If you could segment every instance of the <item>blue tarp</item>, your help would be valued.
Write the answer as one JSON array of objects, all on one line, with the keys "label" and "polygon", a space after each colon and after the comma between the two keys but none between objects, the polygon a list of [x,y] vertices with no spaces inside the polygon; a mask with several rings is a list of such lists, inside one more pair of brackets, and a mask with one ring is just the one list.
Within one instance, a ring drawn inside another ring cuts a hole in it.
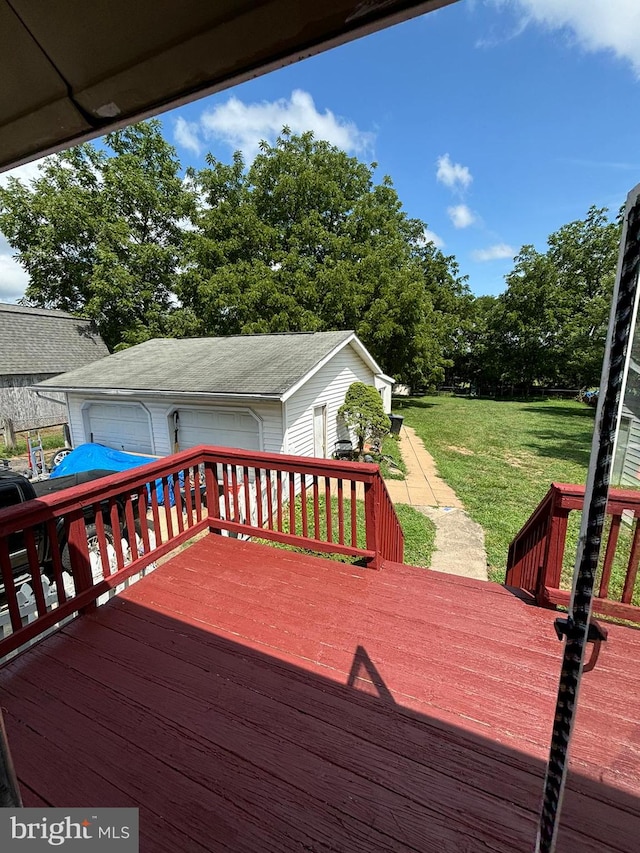
[{"label": "blue tarp", "polygon": [[[95,443],[87,443],[77,447],[60,462],[51,473],[52,478],[93,470],[104,470],[119,472],[134,469],[150,462],[157,461],[157,458],[137,455],[120,451]],[[161,480],[156,480],[156,492],[159,504],[164,504],[164,493]],[[172,507],[175,503],[171,481],[169,481],[170,495],[170,504]],[[181,485],[183,485],[183,475],[181,472],[179,476]]]}]

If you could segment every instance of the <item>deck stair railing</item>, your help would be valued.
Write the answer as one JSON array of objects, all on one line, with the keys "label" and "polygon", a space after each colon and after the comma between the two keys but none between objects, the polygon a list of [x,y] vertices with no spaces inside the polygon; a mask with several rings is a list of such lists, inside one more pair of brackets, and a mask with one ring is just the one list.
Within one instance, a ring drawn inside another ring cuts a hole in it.
[{"label": "deck stair railing", "polygon": [[[548,492],[510,545],[507,564],[506,585],[526,590],[534,595],[538,603],[543,606],[568,605],[570,598],[570,591],[562,586],[562,571],[570,512],[582,512],[584,500],[584,486],[553,483]],[[601,566],[598,576],[593,608],[595,613],[640,623],[640,606],[632,604],[640,557],[640,492],[612,489],[609,494],[607,509],[610,522],[602,550]],[[624,580],[620,594],[615,596],[611,588],[612,571],[616,562],[624,564]],[[626,522],[629,527],[630,545],[628,558],[622,558],[620,532]]]},{"label": "deck stair railing", "polygon": [[[0,511],[0,573],[4,588],[0,600],[4,636],[0,635],[0,659],[34,640],[80,612],[88,612],[177,547],[203,532],[268,540],[309,550],[353,557],[378,570],[385,561],[403,561],[403,533],[379,471],[376,465],[200,446],[148,464]],[[34,603],[26,619],[12,566],[18,539],[28,566],[28,585]],[[49,552],[43,557],[44,542],[49,542]]]}]

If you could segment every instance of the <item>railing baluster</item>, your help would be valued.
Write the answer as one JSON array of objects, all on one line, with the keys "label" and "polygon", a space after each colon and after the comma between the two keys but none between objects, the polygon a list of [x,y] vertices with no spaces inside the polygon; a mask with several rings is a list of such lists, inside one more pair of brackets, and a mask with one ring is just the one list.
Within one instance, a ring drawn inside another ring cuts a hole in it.
[{"label": "railing baluster", "polygon": [[636,519],[632,544],[622,596],[622,603],[630,604],[632,600],[638,568],[638,563],[640,556],[640,519]]},{"label": "railing baluster", "polygon": [[313,500],[314,522],[314,530],[315,538],[319,540],[320,536],[319,509],[319,496],[318,477],[314,473],[313,478]]},{"label": "railing baluster", "polygon": [[199,522],[202,518],[202,510],[201,479],[199,466],[196,465],[192,467],[193,475],[195,508],[196,521]]},{"label": "railing baluster", "polygon": [[250,525],[252,524],[251,498],[250,489],[249,468],[246,465],[242,467],[243,475],[243,486],[245,510],[245,522]]},{"label": "railing baluster", "polygon": [[621,515],[613,515],[608,537],[598,595],[601,598],[606,598],[608,595],[610,579],[616,549],[619,535],[621,520]]},{"label": "railing baluster", "polygon": [[220,518],[220,489],[217,464],[208,459],[205,463],[205,477],[206,497],[207,515],[209,519],[216,519]]},{"label": "railing baluster", "polygon": [[225,520],[232,520],[232,516],[230,502],[230,489],[229,482],[228,467],[225,462],[222,467],[223,500],[224,504]]},{"label": "railing baluster", "polygon": [[46,605],[42,583],[40,564],[40,560],[37,551],[34,530],[32,528],[24,531],[24,536],[31,578],[31,582],[36,602],[38,615],[41,616],[46,612]]},{"label": "railing baluster", "polygon": [[351,544],[353,548],[357,547],[357,509],[356,496],[357,484],[353,479],[350,485],[350,495],[351,527]]},{"label": "railing baluster", "polygon": [[307,499],[307,491],[306,474],[301,474],[301,507],[302,529],[302,534],[305,539],[308,535]]},{"label": "railing baluster", "polygon": [[192,490],[191,483],[190,468],[187,468],[182,471],[184,487],[184,495],[185,523],[187,528],[191,528],[194,522],[193,517],[193,501],[191,491]]},{"label": "railing baluster", "polygon": [[263,492],[262,469],[254,468],[254,472],[256,488],[256,497],[257,523],[259,528],[263,528],[264,524],[263,513]]},{"label": "railing baluster", "polygon": [[237,522],[241,522],[241,518],[238,503],[238,491],[237,470],[234,464],[231,468],[232,494],[233,512],[233,520]]},{"label": "railing baluster", "polygon": [[343,485],[343,481],[340,477],[337,481],[338,515],[338,541],[340,544],[344,544],[344,506]]},{"label": "railing baluster", "polygon": [[22,625],[22,621],[17,600],[17,591],[16,591],[7,537],[2,536],[0,539],[0,569],[2,576],[10,617],[12,629],[14,632],[19,630]]},{"label": "railing baluster", "polygon": [[125,516],[127,532],[127,539],[129,543],[129,547],[131,559],[132,562],[138,558],[138,551],[137,534],[133,509],[132,496],[130,492],[126,494],[125,503]]},{"label": "railing baluster", "polygon": [[289,488],[289,532],[296,535],[297,527],[296,522],[295,489],[295,476],[292,472],[288,472]]},{"label": "railing baluster", "polygon": [[267,501],[268,527],[270,530],[274,530],[273,519],[273,497],[272,471],[269,469],[265,469],[265,482]]},{"label": "railing baluster", "polygon": [[332,543],[332,512],[331,489],[331,479],[325,476],[324,478],[325,482],[325,497],[326,531],[327,541]]},{"label": "railing baluster", "polygon": [[173,485],[173,493],[176,512],[176,517],[179,534],[180,533],[184,532],[183,505],[180,484],[180,479],[179,472],[170,475],[170,481]]},{"label": "railing baluster", "polygon": [[158,486],[157,481],[152,481],[148,486],[150,491],[153,523],[153,528],[156,546],[163,544],[165,540],[162,534],[162,530],[160,520],[160,516],[158,498]]},{"label": "railing baluster", "polygon": [[103,571],[103,576],[108,577],[111,573],[111,568],[109,560],[108,550],[101,504],[98,503],[93,505],[94,520],[100,553],[101,562]]},{"label": "railing baluster", "polygon": [[168,541],[173,537],[173,527],[172,514],[171,499],[168,475],[161,478],[162,484],[163,500],[165,520],[167,529]]},{"label": "railing baluster", "polygon": [[277,507],[277,530],[281,533],[283,530],[283,508],[282,504],[283,496],[282,471],[278,470],[276,472]]},{"label": "railing baluster", "polygon": [[138,487],[138,516],[140,525],[143,548],[145,554],[149,553],[151,549],[150,542],[148,522],[148,510],[147,489],[145,485]]},{"label": "railing baluster", "polygon": [[114,541],[114,548],[116,556],[117,567],[118,571],[124,567],[124,556],[122,546],[122,539],[121,522],[117,505],[114,498],[109,499],[109,513]]},{"label": "railing baluster", "polygon": [[64,603],[67,599],[66,592],[64,586],[63,568],[58,540],[56,519],[48,519],[46,527],[50,551],[50,555],[57,595],[59,603]]}]

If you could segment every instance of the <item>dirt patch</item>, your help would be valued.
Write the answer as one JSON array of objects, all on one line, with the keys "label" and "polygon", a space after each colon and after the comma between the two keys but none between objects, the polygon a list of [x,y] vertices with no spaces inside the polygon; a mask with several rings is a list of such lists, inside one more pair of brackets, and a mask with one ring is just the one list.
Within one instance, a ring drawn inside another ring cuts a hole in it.
[{"label": "dirt patch", "polygon": [[517,455],[506,454],[504,458],[505,462],[513,467],[520,468],[525,467],[530,468],[536,464],[539,461],[535,455],[535,454],[524,451]]},{"label": "dirt patch", "polygon": [[467,456],[475,455],[475,452],[469,449],[464,447],[454,446],[447,446],[447,448],[445,449]]},{"label": "dirt patch", "polygon": [[519,468],[523,467],[524,463],[523,460],[511,455],[507,455],[505,458],[505,462],[513,467]]}]

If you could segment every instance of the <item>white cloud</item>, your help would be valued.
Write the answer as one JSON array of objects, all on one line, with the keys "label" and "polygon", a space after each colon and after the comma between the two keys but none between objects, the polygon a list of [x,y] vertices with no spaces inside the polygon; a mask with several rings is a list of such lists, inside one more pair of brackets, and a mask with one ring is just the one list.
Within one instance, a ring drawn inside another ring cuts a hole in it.
[{"label": "white cloud", "polygon": [[[520,15],[522,24],[534,23],[552,30],[566,31],[584,49],[590,51],[608,50],[622,60],[629,61],[640,79],[640,3],[635,0],[554,0],[506,0]],[[505,6],[505,0],[491,0],[496,5]]]},{"label": "white cloud", "polygon": [[7,186],[10,177],[18,178],[27,184],[33,179],[39,177],[39,164],[44,161],[40,159],[1,173],[0,176],[0,186]]},{"label": "white cloud", "polygon": [[174,138],[177,145],[192,152],[197,156],[201,153],[202,147],[202,142],[200,137],[198,124],[194,122],[187,122],[183,117],[178,117],[175,124],[174,133]]},{"label": "white cloud", "polygon": [[448,153],[447,153],[437,159],[437,169],[436,176],[437,180],[453,190],[464,190],[469,186],[473,179],[468,167],[461,164],[452,162]]},{"label": "white cloud", "polygon": [[1,232],[0,234],[0,302],[14,302],[23,296],[29,281],[27,273],[23,269],[13,257],[13,251]]},{"label": "white cloud", "polygon": [[178,118],[174,134],[175,142],[198,154],[206,140],[222,141],[235,150],[241,150],[247,162],[251,162],[257,153],[262,140],[273,143],[285,124],[296,134],[311,130],[317,138],[325,140],[349,153],[368,156],[372,151],[375,138],[373,133],[360,130],[354,122],[337,116],[327,108],[324,112],[319,111],[310,93],[300,90],[293,90],[290,99],[245,103],[234,96],[202,114],[198,122],[187,122]]},{"label": "white cloud", "polygon": [[501,259],[512,258],[516,255],[515,249],[507,244],[501,243],[490,246],[486,248],[473,251],[472,256],[473,260],[480,262],[484,262]]},{"label": "white cloud", "polygon": [[[2,233],[0,231],[0,302],[12,303],[23,297],[29,281],[28,275],[13,257],[14,251],[11,247]],[[2,173],[0,177],[0,187],[7,186],[10,177],[20,178],[27,185],[31,179],[39,177],[38,160]]]},{"label": "white cloud", "polygon": [[477,221],[476,215],[472,212],[468,206],[464,204],[453,206],[447,208],[448,214],[455,228],[462,229],[469,227]]},{"label": "white cloud", "polygon": [[423,231],[424,239],[424,243],[432,243],[436,248],[440,249],[444,247],[445,243],[444,239],[434,232],[427,228]]}]

